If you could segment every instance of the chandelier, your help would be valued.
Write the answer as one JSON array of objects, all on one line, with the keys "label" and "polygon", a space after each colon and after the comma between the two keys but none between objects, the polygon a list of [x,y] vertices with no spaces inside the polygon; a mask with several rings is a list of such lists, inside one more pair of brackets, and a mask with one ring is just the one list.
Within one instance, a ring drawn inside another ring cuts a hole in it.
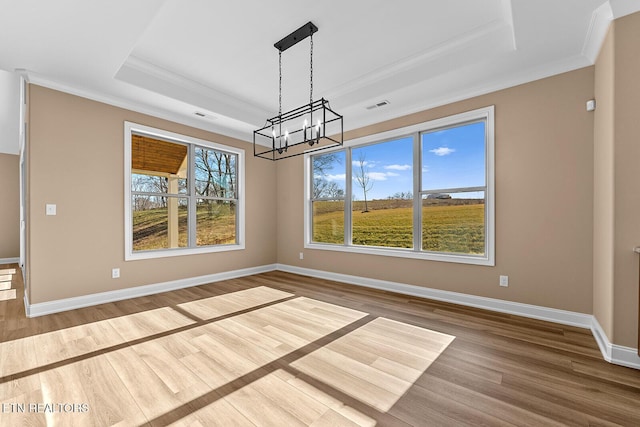
[{"label": "chandelier", "polygon": [[[343,145],[343,117],[330,108],[329,101],[323,98],[313,101],[313,34],[319,30],[311,21],[301,27],[274,44],[279,53],[279,106],[278,115],[266,120],[265,126],[253,132],[253,138],[254,156],[274,161],[328,148]],[[310,80],[309,103],[283,113],[282,108],[282,52],[308,37],[310,38]]]}]

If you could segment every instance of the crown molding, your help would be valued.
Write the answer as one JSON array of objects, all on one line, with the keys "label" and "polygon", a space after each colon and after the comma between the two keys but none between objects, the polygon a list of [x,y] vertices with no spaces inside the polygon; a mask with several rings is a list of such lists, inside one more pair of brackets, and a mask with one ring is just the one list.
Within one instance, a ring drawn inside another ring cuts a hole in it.
[{"label": "crown molding", "polygon": [[[467,88],[454,93],[449,92],[445,95],[438,97],[414,97],[429,101],[411,104],[405,107],[392,110],[392,114],[384,117],[377,116],[368,120],[366,116],[361,120],[349,120],[349,127],[345,126],[345,131],[357,129],[385,121],[396,119],[408,115],[458,102],[540,80],[546,78],[573,71],[593,65],[583,56],[577,55],[571,58],[552,62],[528,70],[506,79],[502,76],[498,76],[492,80],[471,88]],[[388,96],[393,99],[393,94]]]},{"label": "crown molding", "polygon": [[[508,50],[516,50],[515,37],[512,23],[506,22],[502,19],[497,19],[465,33],[447,40],[420,52],[384,67],[376,69],[338,86],[326,91],[325,97],[332,99],[339,98],[400,74],[428,64],[438,60],[452,52],[471,48],[482,41],[492,37],[503,38],[505,33],[509,34],[509,45]],[[511,5],[509,0],[505,0],[507,4]]]},{"label": "crown molding", "polygon": [[594,65],[605,38],[610,24],[614,18],[613,11],[610,2],[606,2],[599,7],[593,12],[582,50],[582,54]]},{"label": "crown molding", "polygon": [[130,56],[115,75],[116,79],[186,103],[212,111],[216,115],[222,115],[254,125],[262,123],[270,115],[266,108],[261,108],[248,101],[236,98],[226,93],[203,84],[134,56]]},{"label": "crown molding", "polygon": [[517,43],[515,35],[513,16],[512,0],[502,0],[502,17],[503,21],[507,24],[510,29],[511,39],[511,43],[514,50],[518,49],[517,48]]},{"label": "crown molding", "polygon": [[640,11],[640,3],[635,0],[609,0],[608,2],[613,12],[613,19],[617,19],[624,16]]},{"label": "crown molding", "polygon": [[79,87],[58,81],[28,70],[21,70],[22,74],[27,80],[29,84],[33,84],[77,96],[116,107],[125,109],[199,129],[238,139],[248,143],[252,140],[250,133],[240,131],[222,126],[214,122],[200,120],[194,117],[187,116],[127,99],[105,94],[97,91]]}]

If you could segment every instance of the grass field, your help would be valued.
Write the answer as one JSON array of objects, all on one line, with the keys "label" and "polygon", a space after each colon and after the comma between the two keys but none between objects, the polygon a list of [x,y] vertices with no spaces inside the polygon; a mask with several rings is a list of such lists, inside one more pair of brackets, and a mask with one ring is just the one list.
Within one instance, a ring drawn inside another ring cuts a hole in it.
[{"label": "grass field", "polygon": [[[225,244],[232,244],[236,242],[235,213],[228,205],[211,205],[207,206],[198,206],[196,214],[196,241],[198,246]],[[166,207],[157,209],[139,210],[133,212],[133,247],[134,251],[162,249],[169,247],[168,236],[168,216]],[[188,247],[188,220],[186,207],[178,207],[178,247]]]},{"label": "grass field", "polygon": [[[484,204],[475,199],[452,199],[444,200],[424,199],[422,211],[422,240],[423,250],[438,252],[477,254],[484,254]],[[364,212],[364,202],[353,202],[352,239],[354,245],[376,246],[400,248],[412,248],[413,209],[411,200],[375,200],[368,203],[369,212]],[[320,201],[314,203],[313,240],[317,242],[342,244],[344,240],[344,202]]]},{"label": "grass field", "polygon": [[[484,254],[484,204],[475,199],[453,199],[443,200],[425,199],[423,203],[422,220],[422,240],[423,250],[438,252],[477,254]],[[412,200],[375,200],[368,203],[369,212],[364,212],[364,202],[359,201],[353,202],[352,237],[354,245],[400,248],[412,248],[413,215]],[[235,212],[227,205],[198,206],[196,239],[199,246],[219,244],[231,244],[235,242]],[[168,230],[167,209],[151,209],[133,212],[133,231],[134,251],[168,248],[167,228]],[[313,203],[313,240],[317,242],[342,244],[344,240],[344,202],[320,201]],[[187,207],[180,207],[178,216],[179,222],[179,247],[187,247]]]}]

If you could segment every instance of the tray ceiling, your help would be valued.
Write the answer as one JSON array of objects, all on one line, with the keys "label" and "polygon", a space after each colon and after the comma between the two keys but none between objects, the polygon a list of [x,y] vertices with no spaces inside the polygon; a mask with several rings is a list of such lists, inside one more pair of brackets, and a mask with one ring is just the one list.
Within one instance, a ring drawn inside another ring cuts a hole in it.
[{"label": "tray ceiling", "polygon": [[[278,58],[274,43],[309,20],[320,28],[314,36],[314,98],[328,97],[333,108],[344,115],[347,130],[416,111],[593,64],[610,20],[640,10],[640,3],[627,0],[497,0],[403,1],[365,0],[337,1],[249,0],[234,2],[155,0],[88,2],[81,0],[40,1],[34,0],[0,0],[0,70],[25,69],[32,82],[249,140],[251,131],[277,112]],[[283,53],[283,109],[291,109],[309,100],[309,43],[304,41]],[[390,101],[385,107],[367,108],[383,100]]]}]

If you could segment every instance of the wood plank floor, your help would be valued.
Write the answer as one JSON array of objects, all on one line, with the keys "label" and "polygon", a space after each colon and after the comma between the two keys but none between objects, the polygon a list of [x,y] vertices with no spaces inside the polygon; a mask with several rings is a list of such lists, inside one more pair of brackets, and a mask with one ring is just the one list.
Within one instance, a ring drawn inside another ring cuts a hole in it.
[{"label": "wood plank floor", "polygon": [[[603,361],[590,331],[279,272],[274,272],[30,319],[24,313],[21,274],[10,277],[17,296],[0,302],[0,425],[123,426],[149,425],[220,426],[410,426],[495,425],[542,426],[563,425],[600,426],[615,425],[640,426],[640,371],[611,365]],[[9,272],[13,266],[0,266]]]}]

